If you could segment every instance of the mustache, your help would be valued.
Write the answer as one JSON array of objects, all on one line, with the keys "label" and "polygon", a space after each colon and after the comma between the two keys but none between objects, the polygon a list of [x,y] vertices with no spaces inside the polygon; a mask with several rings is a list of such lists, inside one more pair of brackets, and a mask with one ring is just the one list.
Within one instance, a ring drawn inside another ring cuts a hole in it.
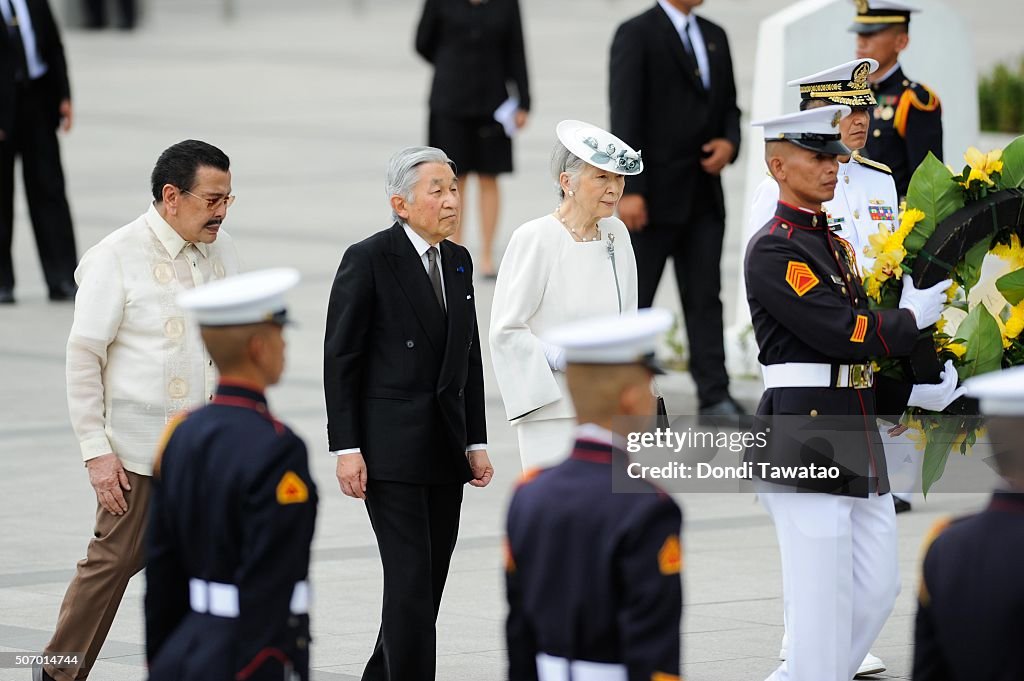
[{"label": "mustache", "polygon": [[206,223],[205,227],[220,227],[222,223],[222,220],[216,219],[212,220],[211,220]]}]

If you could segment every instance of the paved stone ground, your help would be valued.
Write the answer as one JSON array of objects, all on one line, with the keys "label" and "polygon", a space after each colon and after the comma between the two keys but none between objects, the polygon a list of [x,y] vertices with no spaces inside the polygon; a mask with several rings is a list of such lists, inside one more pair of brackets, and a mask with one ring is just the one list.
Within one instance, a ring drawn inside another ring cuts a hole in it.
[{"label": "paved stone ground", "polygon": [[[314,679],[357,679],[378,627],[381,577],[374,539],[362,507],[338,493],[326,447],[320,371],[324,311],[334,270],[347,245],[388,224],[382,186],[384,161],[394,149],[424,140],[429,70],[410,49],[419,4],[408,0],[240,1],[238,21],[225,26],[217,3],[207,0],[158,1],[145,28],[133,34],[70,32],[66,37],[76,99],[77,125],[63,146],[80,252],[146,209],[151,164],[166,145],[189,136],[209,140],[230,153],[237,201],[227,221],[248,269],[287,264],[301,268],[304,280],[291,300],[301,326],[289,332],[289,374],[271,393],[272,405],[308,442],[322,497],[314,554]],[[90,534],[94,502],[67,419],[62,356],[71,318],[70,306],[47,303],[24,211],[19,204],[16,244],[19,305],[0,311],[0,439],[5,463],[0,482],[0,521],[9,533],[0,553],[0,650],[38,650],[49,638],[63,592]],[[709,681],[761,679],[773,669],[781,632],[781,582],[772,524],[751,495],[694,494],[686,496],[686,609],[682,635],[687,679]],[[646,7],[646,0],[524,0],[536,107],[529,127],[516,145],[518,174],[504,181],[503,230],[550,210],[555,203],[545,168],[555,122],[567,116],[605,122],[606,48],[618,21]],[[515,444],[490,372],[487,393],[491,454],[499,474],[488,489],[467,491],[461,536],[438,626],[438,679],[499,679],[504,675],[503,596],[499,566],[503,515],[519,466]],[[875,650],[891,667],[881,678],[908,678],[918,549],[924,531],[937,517],[979,507],[982,495],[937,495],[899,519],[903,592]],[[92,679],[117,681],[144,678],[141,577],[129,589]],[[757,20],[786,4],[780,0],[715,0],[706,11],[730,30],[741,92],[749,93]],[[972,16],[970,22],[981,64],[1010,56],[1011,28],[995,18]],[[680,374],[663,384],[675,412],[693,411],[690,378]],[[727,250],[724,302],[735,301],[736,254]],[[730,169],[725,176],[737,220],[742,171]],[[754,381],[736,381],[734,394],[753,405],[761,388]],[[477,286],[482,326],[488,323],[491,286],[483,281]],[[0,681],[29,678],[26,670],[0,669]],[[676,307],[672,286],[665,286],[660,304]],[[1012,11],[1009,0],[988,4]],[[740,229],[730,221],[730,244]],[[470,234],[477,221],[467,212]]]}]

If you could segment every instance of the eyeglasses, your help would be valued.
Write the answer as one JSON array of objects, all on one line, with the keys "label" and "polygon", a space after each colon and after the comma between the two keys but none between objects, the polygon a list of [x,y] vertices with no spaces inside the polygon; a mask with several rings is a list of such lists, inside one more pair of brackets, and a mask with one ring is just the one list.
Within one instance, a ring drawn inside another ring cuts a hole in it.
[{"label": "eyeglasses", "polygon": [[200,200],[205,201],[208,209],[213,210],[220,206],[223,203],[225,207],[230,207],[234,202],[236,198],[234,195],[229,195],[210,199],[199,196],[187,190],[181,189],[182,192]]}]

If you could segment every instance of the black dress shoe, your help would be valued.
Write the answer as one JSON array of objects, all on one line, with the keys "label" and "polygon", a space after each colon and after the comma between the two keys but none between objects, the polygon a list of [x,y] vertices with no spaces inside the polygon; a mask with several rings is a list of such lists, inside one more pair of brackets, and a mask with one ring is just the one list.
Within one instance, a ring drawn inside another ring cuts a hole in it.
[{"label": "black dress shoe", "polygon": [[912,507],[911,503],[898,497],[894,495],[893,496],[895,511],[897,514],[911,511]]},{"label": "black dress shoe", "polygon": [[74,301],[78,289],[77,285],[72,282],[65,281],[60,283],[54,287],[50,288],[49,297],[50,301]]},{"label": "black dress shoe", "polygon": [[15,300],[13,292],[13,288],[7,287],[0,287],[0,304],[11,304],[15,303]]}]

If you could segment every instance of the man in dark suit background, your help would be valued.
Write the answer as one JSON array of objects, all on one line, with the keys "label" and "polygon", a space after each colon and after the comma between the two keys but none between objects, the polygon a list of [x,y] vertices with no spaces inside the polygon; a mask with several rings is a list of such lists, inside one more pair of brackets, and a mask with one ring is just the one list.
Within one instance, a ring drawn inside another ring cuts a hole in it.
[{"label": "man in dark suit background", "polygon": [[387,191],[395,224],[350,247],[344,255],[331,291],[326,328],[324,374],[330,451],[337,456],[337,478],[344,494],[364,500],[378,543],[385,576],[382,622],[376,645],[362,677],[366,681],[434,680],[436,644],[435,623],[457,535],[464,483],[485,487],[494,473],[487,455],[482,366],[472,281],[473,265],[467,249],[445,240],[455,231],[461,215],[456,176],[444,151],[431,147],[409,147],[397,153],[388,164]]},{"label": "man in dark suit background", "polygon": [[738,155],[740,140],[739,117],[729,44],[722,28],[691,13],[704,0],[658,0],[656,6],[618,26],[611,49],[609,89],[612,133],[644,152],[645,174],[629,177],[619,207],[620,217],[630,230],[637,261],[640,307],[651,307],[668,255],[673,258],[690,348],[690,371],[696,383],[701,414],[735,415],[741,412],[729,393],[724,350],[720,267],[726,211],[719,173]]},{"label": "man in dark suit background", "polygon": [[70,212],[65,192],[57,130],[69,131],[72,123],[70,89],[62,41],[47,0],[0,0],[0,13],[5,25],[0,34],[0,303],[14,303],[14,276],[12,259],[14,166],[16,157],[21,157],[25,190],[39,254],[51,300],[73,301],[76,290],[74,279],[77,256]]}]

